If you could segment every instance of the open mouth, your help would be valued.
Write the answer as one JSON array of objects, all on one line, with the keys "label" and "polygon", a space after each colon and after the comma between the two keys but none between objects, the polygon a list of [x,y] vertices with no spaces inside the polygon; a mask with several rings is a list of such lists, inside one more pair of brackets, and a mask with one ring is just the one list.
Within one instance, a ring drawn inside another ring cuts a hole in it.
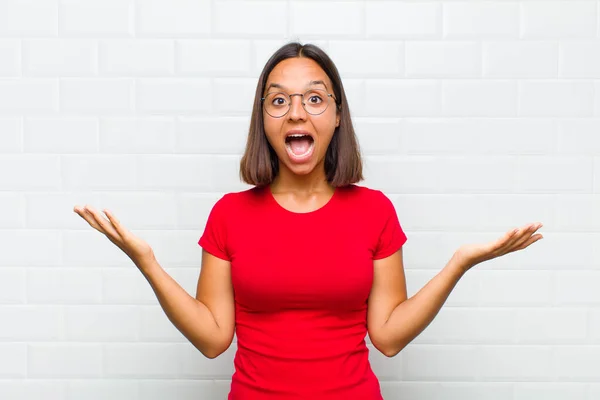
[{"label": "open mouth", "polygon": [[286,137],[285,141],[288,152],[292,156],[298,159],[307,157],[311,154],[314,147],[314,140],[311,135],[305,134],[291,134]]}]

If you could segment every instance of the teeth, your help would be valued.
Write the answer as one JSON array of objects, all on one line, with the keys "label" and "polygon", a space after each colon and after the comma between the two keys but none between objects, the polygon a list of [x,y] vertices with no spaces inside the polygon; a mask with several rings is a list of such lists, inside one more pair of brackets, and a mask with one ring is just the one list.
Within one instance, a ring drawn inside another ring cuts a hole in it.
[{"label": "teeth", "polygon": [[[314,143],[312,143],[309,147],[309,149],[305,153],[300,155],[296,155],[294,154],[295,157],[302,157],[310,153],[311,152],[314,145]],[[290,153],[293,154],[292,149],[291,151],[291,146],[288,144],[286,144],[286,146]]]}]

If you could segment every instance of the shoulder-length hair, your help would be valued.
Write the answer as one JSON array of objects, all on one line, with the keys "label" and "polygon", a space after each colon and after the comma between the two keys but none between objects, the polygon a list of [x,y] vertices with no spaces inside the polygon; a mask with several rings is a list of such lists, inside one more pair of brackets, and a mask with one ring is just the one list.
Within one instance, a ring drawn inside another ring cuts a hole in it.
[{"label": "shoulder-length hair", "polygon": [[288,58],[303,57],[312,59],[322,68],[332,82],[337,111],[340,115],[340,122],[334,133],[326,153],[324,165],[327,181],[334,187],[346,186],[363,180],[360,150],[351,119],[346,96],[339,73],[334,63],[324,51],[315,45],[293,42],[285,45],[278,49],[266,63],[258,80],[254,101],[246,147],[240,163],[240,178],[246,183],[258,186],[265,186],[270,184],[279,173],[279,161],[277,155],[267,139],[264,128],[262,101],[268,76],[277,64]]}]

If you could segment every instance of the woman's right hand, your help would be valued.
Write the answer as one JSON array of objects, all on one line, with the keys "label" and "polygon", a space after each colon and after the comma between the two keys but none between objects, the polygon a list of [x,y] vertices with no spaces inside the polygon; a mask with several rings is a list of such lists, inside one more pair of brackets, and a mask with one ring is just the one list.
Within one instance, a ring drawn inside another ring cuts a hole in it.
[{"label": "woman's right hand", "polygon": [[107,218],[91,207],[86,205],[85,207],[75,206],[73,210],[91,225],[95,229],[103,234],[113,243],[118,247],[139,267],[143,260],[154,259],[154,254],[152,249],[147,242],[139,238],[123,227],[113,214],[108,210],[103,210]]}]

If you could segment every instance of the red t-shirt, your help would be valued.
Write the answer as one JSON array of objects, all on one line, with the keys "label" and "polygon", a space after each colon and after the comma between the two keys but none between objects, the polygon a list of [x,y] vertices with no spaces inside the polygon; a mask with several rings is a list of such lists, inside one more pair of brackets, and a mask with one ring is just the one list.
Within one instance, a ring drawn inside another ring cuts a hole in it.
[{"label": "red t-shirt", "polygon": [[393,204],[381,191],[355,185],[335,189],[333,197],[320,209],[306,213],[294,213],[283,208],[273,196],[268,186],[225,195],[214,205],[199,243],[206,251],[222,259],[230,261],[235,301],[235,320],[237,343],[229,400],[276,400],[299,399],[324,400],[382,400],[379,383],[370,366],[365,338],[367,333],[367,302],[373,279],[373,260],[387,257],[400,249],[407,239],[400,225]]}]

